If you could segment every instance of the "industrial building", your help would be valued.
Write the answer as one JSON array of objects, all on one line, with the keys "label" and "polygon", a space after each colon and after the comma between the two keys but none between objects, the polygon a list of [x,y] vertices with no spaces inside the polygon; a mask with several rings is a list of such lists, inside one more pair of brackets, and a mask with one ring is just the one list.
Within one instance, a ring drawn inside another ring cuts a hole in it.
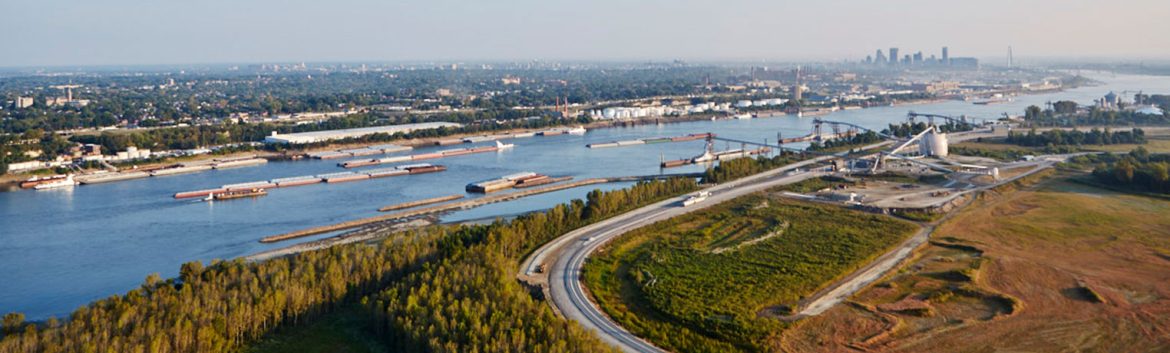
[{"label": "industrial building", "polygon": [[21,109],[29,107],[34,104],[34,99],[31,97],[17,97],[13,104],[16,109]]},{"label": "industrial building", "polygon": [[463,126],[461,124],[448,122],[429,122],[425,123],[421,123],[374,127],[334,130],[320,131],[299,133],[279,134],[274,131],[272,135],[265,138],[265,143],[294,144],[302,144],[361,137],[379,133],[392,134],[401,133],[405,134],[418,130],[436,129],[445,127],[450,128],[458,128]]}]

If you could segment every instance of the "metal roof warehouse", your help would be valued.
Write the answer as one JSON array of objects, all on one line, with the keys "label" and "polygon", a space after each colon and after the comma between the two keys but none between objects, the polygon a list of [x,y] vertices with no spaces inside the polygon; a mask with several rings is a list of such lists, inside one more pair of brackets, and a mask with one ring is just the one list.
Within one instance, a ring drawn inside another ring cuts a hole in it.
[{"label": "metal roof warehouse", "polygon": [[399,133],[409,133],[416,130],[436,129],[443,127],[457,128],[462,126],[461,124],[448,122],[428,122],[422,123],[347,129],[308,132],[300,133],[280,134],[274,131],[271,136],[265,137],[265,143],[300,144],[359,137],[380,133],[392,134]]}]

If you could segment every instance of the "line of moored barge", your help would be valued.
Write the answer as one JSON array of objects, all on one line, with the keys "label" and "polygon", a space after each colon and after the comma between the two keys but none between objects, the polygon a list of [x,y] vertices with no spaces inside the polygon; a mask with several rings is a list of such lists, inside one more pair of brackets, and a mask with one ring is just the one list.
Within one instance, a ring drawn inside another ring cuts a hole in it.
[{"label": "line of moored barge", "polygon": [[357,172],[345,172],[329,173],[310,176],[302,176],[272,179],[272,180],[223,185],[219,188],[175,193],[173,197],[177,199],[198,198],[204,198],[224,193],[245,190],[259,190],[300,186],[321,183],[337,183],[357,181],[377,178],[416,174],[439,172],[447,170],[445,166],[420,163],[387,168],[376,169]]}]

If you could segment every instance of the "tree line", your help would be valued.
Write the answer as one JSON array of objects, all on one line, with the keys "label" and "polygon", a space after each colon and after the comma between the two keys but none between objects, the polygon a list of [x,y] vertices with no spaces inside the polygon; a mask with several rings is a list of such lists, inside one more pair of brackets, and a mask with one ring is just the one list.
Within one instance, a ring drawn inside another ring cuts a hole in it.
[{"label": "tree line", "polygon": [[673,179],[668,181],[640,183],[629,189],[602,192],[596,190],[590,193],[586,202],[577,201],[557,206],[547,212],[527,215],[510,222],[497,222],[458,241],[457,251],[434,265],[412,275],[366,300],[366,306],[376,316],[377,330],[393,350],[408,352],[608,352],[613,350],[575,324],[555,317],[545,304],[532,298],[515,279],[521,257],[543,244],[571,230],[671,196],[694,190],[698,186],[693,179]]},{"label": "tree line", "polygon": [[1145,132],[1139,128],[1134,128],[1128,131],[1120,131],[1114,132],[1107,128],[1103,130],[1095,128],[1087,132],[1075,129],[1067,130],[1054,129],[1039,133],[1034,129],[1029,130],[1025,135],[1015,131],[1009,132],[1005,141],[1010,144],[1029,147],[1040,147],[1052,145],[1071,145],[1075,146],[1084,145],[1140,144],[1146,144]]},{"label": "tree line", "polygon": [[741,158],[730,160],[720,161],[718,165],[705,171],[702,180],[705,183],[720,183],[755,174],[789,164],[803,159],[803,155],[791,152],[782,152],[774,157],[768,157],[760,155],[755,158]]},{"label": "tree line", "polygon": [[1054,104],[1054,109],[1043,109],[1035,105],[1027,107],[1024,112],[1024,125],[1038,127],[1053,127],[1060,126],[1069,127],[1090,125],[1111,126],[1136,126],[1163,125],[1170,124],[1170,112],[1164,109],[1161,115],[1141,113],[1133,110],[1125,110],[1105,109],[1094,107],[1082,112],[1074,102],[1061,101]]},{"label": "tree line", "polygon": [[51,319],[35,324],[25,323],[19,313],[4,316],[0,352],[234,352],[283,326],[307,322],[352,302],[363,303],[388,345],[410,352],[612,351],[608,347],[577,325],[555,317],[547,307],[529,296],[510,275],[517,269],[520,257],[546,241],[569,230],[644,205],[698,188],[694,179],[673,179],[664,181],[643,182],[626,189],[590,193],[586,200],[575,200],[548,210],[482,226],[435,226],[389,237],[376,244],[350,244],[254,263],[240,260],[184,263],[177,278],[164,280],[155,275],[148,276],[141,288],[92,303],[73,312],[66,320]]},{"label": "tree line", "polygon": [[[904,122],[900,124],[889,124],[887,128],[882,130],[883,134],[905,138],[911,137],[926,130],[930,125],[925,122]],[[955,132],[970,131],[976,127],[972,124],[968,123],[957,123],[949,120],[944,124],[935,125],[938,130],[945,133]]]},{"label": "tree line", "polygon": [[1096,180],[1102,183],[1155,193],[1170,194],[1170,154],[1151,154],[1142,147],[1138,148],[1125,155],[1103,154],[1096,155],[1085,158],[1097,164],[1092,173]]}]

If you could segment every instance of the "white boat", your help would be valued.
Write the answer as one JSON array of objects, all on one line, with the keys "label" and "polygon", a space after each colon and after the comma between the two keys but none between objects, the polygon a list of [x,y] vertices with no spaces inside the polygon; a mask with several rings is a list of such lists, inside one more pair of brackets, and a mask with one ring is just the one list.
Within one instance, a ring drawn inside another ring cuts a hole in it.
[{"label": "white boat", "polygon": [[742,114],[739,114],[734,116],[735,119],[744,120],[751,119],[754,117],[750,114],[746,113]]},{"label": "white boat", "polygon": [[498,150],[502,150],[514,148],[514,144],[504,144],[498,141],[495,141],[496,146]]},{"label": "white boat", "polygon": [[34,188],[38,190],[50,189],[59,188],[74,187],[78,183],[73,179],[73,175],[69,175],[64,179],[55,181],[36,185]]},{"label": "white boat", "polygon": [[583,126],[579,126],[577,127],[572,129],[566,130],[566,133],[572,135],[584,135],[587,131]]}]

